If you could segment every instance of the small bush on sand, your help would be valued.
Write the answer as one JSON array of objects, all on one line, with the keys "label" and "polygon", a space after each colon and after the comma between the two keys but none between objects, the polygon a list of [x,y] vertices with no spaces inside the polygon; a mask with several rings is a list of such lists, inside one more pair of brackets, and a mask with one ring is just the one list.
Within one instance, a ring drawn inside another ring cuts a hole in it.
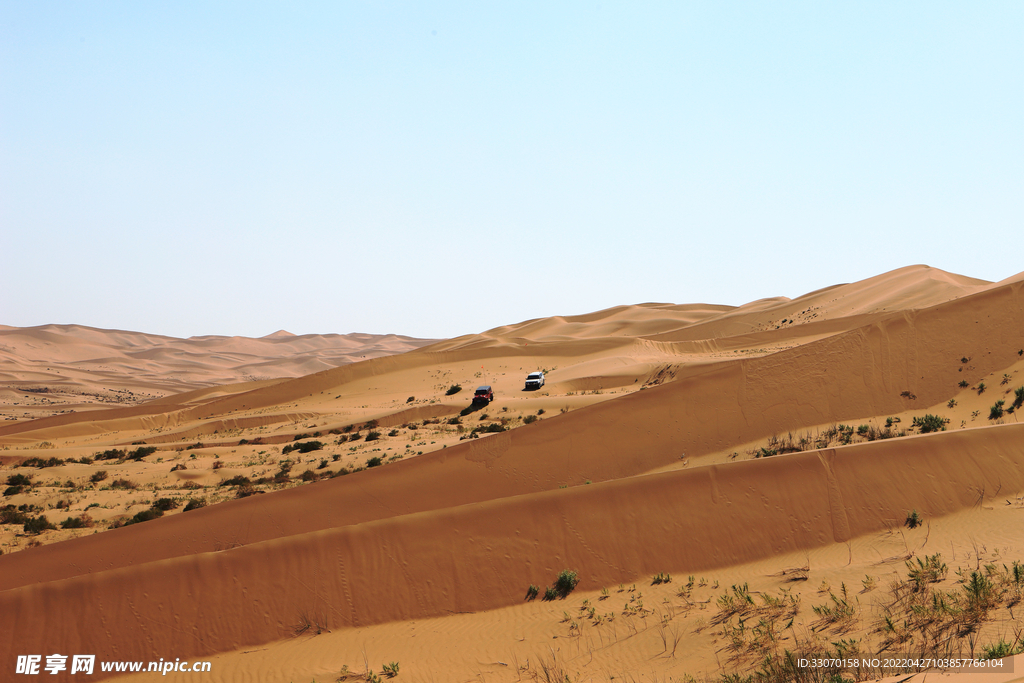
[{"label": "small bush on sand", "polygon": [[250,478],[240,475],[231,478],[226,480],[220,483],[220,487],[229,486],[241,486],[250,485],[251,483]]},{"label": "small bush on sand", "polygon": [[380,466],[383,462],[382,458],[378,456],[374,456],[367,460],[366,467],[369,468]]},{"label": "small bush on sand", "polygon": [[136,514],[124,524],[126,526],[153,520],[164,515],[163,511],[153,507],[151,507]]},{"label": "small bush on sand", "polygon": [[539,588],[535,585],[531,584],[528,588],[525,599],[528,601],[534,600],[538,596],[539,592]]},{"label": "small bush on sand", "polygon": [[178,502],[170,498],[160,498],[153,503],[153,507],[165,512],[177,508],[179,504]]},{"label": "small bush on sand", "polygon": [[572,592],[579,582],[577,572],[567,569],[560,572],[554,584],[554,587],[560,597],[565,598]]},{"label": "small bush on sand", "polygon": [[365,441],[374,441],[380,439],[381,435],[379,431],[371,431],[365,436]]},{"label": "small bush on sand", "polygon": [[107,470],[100,470],[90,475],[90,482],[95,484],[103,481],[107,479],[108,475]]},{"label": "small bush on sand", "polygon": [[530,415],[525,416],[523,420],[524,424],[530,424],[536,421],[539,418],[535,415],[532,414]]},{"label": "small bush on sand", "polygon": [[33,518],[29,518],[24,522],[23,529],[25,533],[36,535],[43,532],[43,531],[57,529],[48,519],[45,515],[40,515],[39,517]]},{"label": "small bush on sand", "polygon": [[110,485],[111,488],[116,489],[133,490],[138,488],[138,484],[133,481],[121,478],[113,481]]},{"label": "small bush on sand", "polygon": [[979,383],[978,387],[977,388],[977,392],[979,395],[983,393],[986,389],[986,385],[983,383]]},{"label": "small bush on sand", "polygon": [[184,508],[185,512],[201,508],[206,506],[206,502],[202,500],[198,499],[190,499]]},{"label": "small bush on sand", "polygon": [[940,416],[927,414],[922,417],[913,417],[913,426],[920,428],[921,433],[927,433],[931,432],[944,431],[946,421]]},{"label": "small bush on sand", "polygon": [[75,517],[67,517],[61,524],[61,528],[66,529],[75,529],[86,528],[92,526],[92,520],[88,515],[83,513],[81,516]]},{"label": "small bush on sand", "polygon": [[446,393],[447,396],[451,396],[458,393],[462,390],[461,386],[457,384],[450,386]]},{"label": "small bush on sand", "polygon": [[22,474],[16,474],[8,477],[7,482],[8,486],[31,486],[31,482],[30,477]]},{"label": "small bush on sand", "polygon": [[919,527],[923,523],[921,518],[919,514],[916,510],[912,510],[907,516],[905,522],[906,526],[912,529]]},{"label": "small bush on sand", "polygon": [[1004,413],[1004,400],[998,400],[990,409],[989,420],[994,420],[1002,418]]}]

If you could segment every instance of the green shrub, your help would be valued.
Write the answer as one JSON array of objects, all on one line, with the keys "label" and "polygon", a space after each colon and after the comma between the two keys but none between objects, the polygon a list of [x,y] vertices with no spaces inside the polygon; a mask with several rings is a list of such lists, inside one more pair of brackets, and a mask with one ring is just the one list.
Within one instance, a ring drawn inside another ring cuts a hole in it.
[{"label": "green shrub", "polygon": [[318,477],[312,470],[308,469],[302,472],[300,477],[301,481],[306,482],[315,481]]},{"label": "green shrub", "polygon": [[944,431],[946,422],[941,416],[927,414],[922,417],[913,417],[913,427],[919,427],[922,434],[931,432]]},{"label": "green shrub", "polygon": [[1024,403],[1024,386],[1018,387],[1015,391],[1015,397],[1013,403],[1014,408],[1021,408]]},{"label": "green shrub", "polygon": [[550,586],[545,589],[545,591],[543,599],[546,601],[553,601],[559,597],[557,590],[553,587]]},{"label": "green shrub", "polygon": [[369,431],[365,438],[365,441],[373,441],[378,440],[381,436],[380,432],[376,431]]},{"label": "green shrub", "polygon": [[48,519],[45,515],[40,515],[39,517],[26,519],[23,525],[23,532],[35,535],[44,532],[42,531],[57,529]]},{"label": "green shrub", "polygon": [[396,429],[392,429],[388,434],[389,437],[394,437],[399,435],[399,431]]},{"label": "green shrub", "polygon": [[86,528],[88,525],[88,520],[81,517],[67,517],[61,524],[61,528],[66,529],[75,529]]},{"label": "green shrub", "polygon": [[912,529],[916,528],[922,525],[923,522],[920,516],[916,510],[912,510],[907,516],[905,522],[906,526]]},{"label": "green shrub", "polygon": [[366,467],[369,468],[380,466],[383,462],[382,458],[378,456],[375,456],[368,459],[366,463]]},{"label": "green shrub", "polygon": [[475,427],[471,432],[471,434],[484,433],[498,433],[507,431],[507,427],[499,423],[491,423],[489,424]]},{"label": "green shrub", "polygon": [[135,489],[139,486],[133,481],[121,478],[113,481],[110,485],[111,488],[116,489]]},{"label": "green shrub", "polygon": [[24,512],[20,511],[13,505],[5,505],[0,511],[0,524],[24,524],[29,518]]},{"label": "green shrub", "polygon": [[3,493],[4,496],[12,496],[17,495],[21,493],[24,487],[22,486],[10,486],[5,489]]},{"label": "green shrub", "polygon": [[577,572],[565,568],[558,576],[554,584],[554,588],[560,597],[565,598],[577,586],[579,581]]},{"label": "green shrub", "polygon": [[151,507],[136,514],[132,518],[125,522],[125,526],[150,521],[164,515],[163,511],[154,507]]},{"label": "green shrub", "polygon": [[196,499],[190,499],[182,511],[189,511],[207,506],[205,500]]},{"label": "green shrub", "polygon": [[983,393],[986,389],[986,385],[983,383],[979,383],[978,387],[977,388],[977,392],[979,395]]},{"label": "green shrub", "polygon": [[126,459],[135,461],[139,461],[143,458],[156,452],[158,448],[149,446],[150,447],[141,447],[134,450],[127,454]]},{"label": "green shrub", "polygon": [[462,390],[461,386],[457,384],[450,386],[446,393],[447,396],[451,396],[458,393]]},{"label": "green shrub", "polygon": [[121,460],[126,457],[126,453],[124,450],[114,449],[110,449],[94,455],[94,460]]},{"label": "green shrub", "polygon": [[31,482],[30,477],[22,474],[16,474],[8,477],[7,482],[8,486],[31,486]]},{"label": "green shrub", "polygon": [[282,454],[287,454],[296,451],[300,453],[308,453],[323,449],[324,445],[323,443],[317,440],[301,442],[299,443],[295,443],[285,446],[282,450]]},{"label": "green shrub", "polygon": [[103,470],[99,470],[90,476],[90,482],[95,484],[103,481],[107,479],[108,475],[107,471]]},{"label": "green shrub", "polygon": [[153,507],[165,512],[177,508],[179,504],[178,502],[170,498],[160,498],[153,503]]},{"label": "green shrub", "polygon": [[1002,418],[1004,413],[1004,409],[1003,408],[1004,404],[1004,400],[998,400],[990,409],[989,420],[993,420]]},{"label": "green shrub", "polygon": [[530,415],[525,416],[523,420],[524,424],[530,424],[536,421],[539,418],[535,415],[532,414]]},{"label": "green shrub", "polygon": [[535,585],[531,584],[528,588],[525,599],[528,601],[532,601],[538,596],[539,592],[539,588]]},{"label": "green shrub", "polygon": [[966,388],[970,385],[969,384],[966,380],[961,380],[957,385],[961,388]]},{"label": "green shrub", "polygon": [[1020,653],[1023,647],[1019,645],[1016,647],[1002,639],[996,644],[983,647],[983,653],[980,660],[988,660],[1001,659],[1005,657],[1012,656]]},{"label": "green shrub", "polygon": [[31,467],[42,468],[58,466],[65,464],[65,460],[59,458],[53,457],[46,459],[35,457],[24,460],[24,461],[14,466],[27,467]]},{"label": "green shrub", "polygon": [[240,486],[251,485],[251,482],[249,478],[242,475],[238,475],[224,481],[219,484],[219,486]]}]

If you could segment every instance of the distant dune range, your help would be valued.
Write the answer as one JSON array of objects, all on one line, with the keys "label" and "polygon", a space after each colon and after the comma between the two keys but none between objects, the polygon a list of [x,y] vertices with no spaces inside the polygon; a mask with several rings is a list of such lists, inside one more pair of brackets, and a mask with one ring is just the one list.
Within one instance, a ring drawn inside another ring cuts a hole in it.
[{"label": "distant dune range", "polygon": [[33,418],[69,407],[77,410],[103,408],[111,404],[133,404],[159,396],[238,382],[296,377],[362,360],[408,351],[434,342],[405,336],[360,334],[294,335],[282,330],[261,338],[201,336],[184,339],[129,331],[97,329],[80,325],[46,325],[24,329],[0,325],[0,413]]},{"label": "distant dune range", "polygon": [[[387,425],[458,411],[455,401],[405,405],[406,394],[422,395],[479,368],[514,406],[549,405],[544,420],[344,477],[244,499],[0,557],[0,641],[5,652],[102,651],[110,658],[148,659],[154,651],[193,657],[288,638],[304,618],[335,628],[496,608],[521,602],[527,585],[549,581],[562,567],[579,567],[583,589],[594,589],[662,571],[694,572],[740,564],[788,552],[838,543],[899,525],[910,508],[932,518],[972,507],[989,496],[1024,492],[1024,427],[1015,422],[757,459],[724,460],[722,454],[757,440],[825,425],[935,409],[957,395],[966,407],[972,399],[957,383],[1003,373],[1016,375],[1024,365],[1024,276],[993,284],[917,266],[793,299],[766,299],[739,307],[644,304],[579,316],[529,321],[282,381],[227,386],[99,412],[66,414],[0,426],[0,444],[28,446],[45,440],[73,450],[82,437],[167,444],[233,429],[285,424],[331,414],[339,425],[372,417]],[[515,395],[522,372],[554,363],[545,398]],[[580,392],[623,390],[578,404]],[[385,396],[379,407],[361,408],[368,396]],[[986,402],[1003,395],[995,385]]]}]

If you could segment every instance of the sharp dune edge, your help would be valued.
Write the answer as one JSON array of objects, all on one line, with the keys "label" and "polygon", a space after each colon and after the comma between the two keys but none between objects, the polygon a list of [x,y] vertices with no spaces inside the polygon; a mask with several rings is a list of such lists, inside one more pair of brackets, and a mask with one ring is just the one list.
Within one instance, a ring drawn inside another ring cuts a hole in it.
[{"label": "sharp dune edge", "polygon": [[[842,543],[899,526],[910,508],[930,519],[973,509],[984,501],[1024,492],[1024,426],[1011,423],[732,462],[711,458],[775,434],[926,409],[950,400],[962,378],[960,357],[970,357],[974,375],[983,377],[1012,367],[1024,342],[1024,284],[1020,275],[995,284],[912,266],[867,281],[820,290],[796,299],[769,299],[739,307],[648,304],[577,316],[530,321],[301,377],[183,394],[127,408],[61,415],[0,426],[0,440],[11,444],[163,428],[152,444],[199,438],[220,431],[311,419],[318,411],[312,397],[435,367],[559,358],[584,360],[563,382],[566,388],[629,386],[636,367],[671,368],[672,379],[512,430],[344,477],[236,501],[0,557],[0,641],[3,652],[102,652],[106,659],[151,659],[154,651],[192,658],[292,638],[297,623],[312,614],[326,628],[339,629],[500,608],[522,602],[526,585],[545,582],[566,566],[580,569],[580,591],[634,581],[658,572],[696,573]],[[387,426],[456,412],[447,403],[395,409],[380,419]],[[697,362],[664,363],[666,358],[711,354]],[[747,358],[737,351],[763,345],[771,347]],[[783,317],[802,324],[775,329]]]}]

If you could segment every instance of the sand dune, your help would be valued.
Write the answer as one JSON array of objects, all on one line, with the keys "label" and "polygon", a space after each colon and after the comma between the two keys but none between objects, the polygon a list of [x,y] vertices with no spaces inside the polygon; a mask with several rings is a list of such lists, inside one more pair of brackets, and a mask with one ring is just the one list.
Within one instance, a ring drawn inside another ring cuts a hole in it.
[{"label": "sand dune", "polygon": [[[1024,493],[1024,435],[1014,413],[985,420],[994,400],[1009,408],[1024,377],[1024,277],[992,284],[916,265],[858,283],[831,287],[792,300],[776,297],[741,306],[642,304],[575,316],[533,320],[296,377],[198,389],[137,405],[89,413],[66,414],[0,426],[1,458],[8,464],[39,454],[79,457],[103,448],[145,442],[161,449],[141,462],[67,464],[38,471],[41,479],[80,481],[102,465],[160,491],[189,482],[202,488],[181,494],[224,498],[217,484],[239,474],[265,474],[287,458],[280,445],[315,432],[327,444],[297,467],[356,467],[378,452],[386,465],[267,493],[0,556],[0,603],[6,652],[55,648],[103,651],[108,658],[149,658],[153,652],[195,657],[289,639],[304,618],[329,629],[349,629],[470,612],[517,608],[529,583],[542,584],[566,566],[580,570],[582,591],[641,580],[657,572],[691,573],[775,563],[799,553],[872,543],[873,534],[899,527],[910,509],[930,519],[958,518],[979,505]],[[484,382],[496,388],[496,403],[456,420],[473,387]],[[809,438],[803,451],[755,458],[788,433]],[[42,615],[50,604],[87,614],[88,629]],[[910,422],[928,412],[946,419],[945,432],[917,435]],[[11,496],[14,502],[51,501],[70,494],[42,486]],[[540,392],[523,392],[524,374],[545,368],[549,382]],[[347,441],[351,428],[369,434],[369,419],[380,428],[378,441]],[[146,362],[172,363],[174,350],[149,347]],[[72,509],[83,509],[96,487],[75,490]],[[212,342],[201,364],[214,364],[228,353]],[[469,428],[488,425],[509,431],[473,438]],[[129,497],[105,497],[131,514]],[[299,340],[277,332],[272,338],[298,344]]]},{"label": "sand dune", "polygon": [[134,404],[157,397],[198,388],[248,380],[295,377],[370,358],[404,352],[432,342],[398,335],[293,335],[280,332],[261,338],[202,336],[185,339],[118,330],[105,330],[76,325],[46,325],[32,328],[0,327],[0,387],[8,388],[10,398],[0,404],[0,414],[9,419],[35,417],[71,409],[80,410],[117,404]]}]

